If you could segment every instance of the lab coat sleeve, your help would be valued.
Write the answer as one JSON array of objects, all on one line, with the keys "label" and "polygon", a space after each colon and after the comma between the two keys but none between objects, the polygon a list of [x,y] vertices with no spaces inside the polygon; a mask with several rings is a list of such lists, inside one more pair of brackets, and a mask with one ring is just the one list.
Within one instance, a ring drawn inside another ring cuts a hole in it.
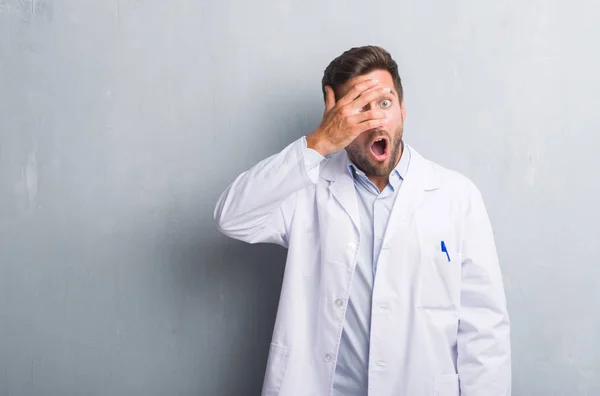
[{"label": "lab coat sleeve", "polygon": [[287,247],[290,224],[294,214],[298,192],[303,189],[314,185],[318,181],[319,164],[323,157],[319,159],[314,156],[307,157],[306,137],[302,137],[288,146],[280,152],[260,162],[250,169],[237,177],[220,196],[215,209],[214,216],[220,231],[229,237],[250,243],[273,243]]},{"label": "lab coat sleeve", "polygon": [[464,227],[464,238],[462,242],[462,267],[461,304],[459,312],[459,326],[457,338],[457,369],[460,381],[461,396],[509,396],[511,392],[511,355],[509,318],[507,313],[503,283],[490,221],[480,193],[474,185]]},{"label": "lab coat sleeve", "polygon": [[305,137],[303,137],[304,141],[304,145],[303,152],[305,166],[310,178],[314,182],[312,183],[317,183],[319,175],[319,171],[321,162],[325,159],[321,154],[314,150],[307,147]]}]

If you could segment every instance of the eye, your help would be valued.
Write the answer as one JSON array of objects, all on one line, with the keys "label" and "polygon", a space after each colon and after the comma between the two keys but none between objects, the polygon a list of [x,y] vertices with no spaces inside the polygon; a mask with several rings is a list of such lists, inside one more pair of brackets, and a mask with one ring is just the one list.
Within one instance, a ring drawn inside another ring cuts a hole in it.
[{"label": "eye", "polygon": [[391,100],[387,99],[385,99],[380,102],[380,106],[383,108],[387,108],[391,106],[392,103]]}]

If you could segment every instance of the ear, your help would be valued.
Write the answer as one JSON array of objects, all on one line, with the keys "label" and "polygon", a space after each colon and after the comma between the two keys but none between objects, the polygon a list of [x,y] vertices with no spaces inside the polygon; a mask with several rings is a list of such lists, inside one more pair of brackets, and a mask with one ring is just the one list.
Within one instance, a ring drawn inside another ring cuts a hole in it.
[{"label": "ear", "polygon": [[331,86],[326,85],[324,88],[325,92],[325,110],[326,114],[328,112],[335,107],[336,101],[335,93]]}]

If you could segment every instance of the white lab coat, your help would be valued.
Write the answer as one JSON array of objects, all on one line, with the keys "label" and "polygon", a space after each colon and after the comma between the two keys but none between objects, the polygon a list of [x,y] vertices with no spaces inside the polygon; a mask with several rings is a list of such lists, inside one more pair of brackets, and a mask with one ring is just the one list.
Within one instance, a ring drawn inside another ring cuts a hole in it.
[{"label": "white lab coat", "polygon": [[[425,159],[412,148],[410,167],[391,213],[374,281],[369,366],[369,396],[510,396],[511,376],[509,322],[492,229],[479,191],[468,179]],[[330,156],[321,163],[316,183],[309,177],[303,158],[305,139],[299,139],[280,152],[264,160],[239,176],[220,197],[215,212],[218,227],[225,235],[250,243],[275,243],[289,248],[278,312],[269,353],[262,396],[330,396],[346,307],[360,242],[359,217],[354,182],[347,168],[348,160],[344,150]],[[441,251],[441,240],[445,243],[449,255]]]}]

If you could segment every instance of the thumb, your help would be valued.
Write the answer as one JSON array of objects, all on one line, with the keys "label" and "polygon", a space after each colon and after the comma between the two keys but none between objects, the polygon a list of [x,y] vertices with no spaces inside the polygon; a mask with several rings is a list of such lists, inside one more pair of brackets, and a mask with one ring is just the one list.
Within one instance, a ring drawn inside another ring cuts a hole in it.
[{"label": "thumb", "polygon": [[335,105],[335,94],[331,86],[327,85],[324,87],[325,91],[325,113],[328,113]]}]

